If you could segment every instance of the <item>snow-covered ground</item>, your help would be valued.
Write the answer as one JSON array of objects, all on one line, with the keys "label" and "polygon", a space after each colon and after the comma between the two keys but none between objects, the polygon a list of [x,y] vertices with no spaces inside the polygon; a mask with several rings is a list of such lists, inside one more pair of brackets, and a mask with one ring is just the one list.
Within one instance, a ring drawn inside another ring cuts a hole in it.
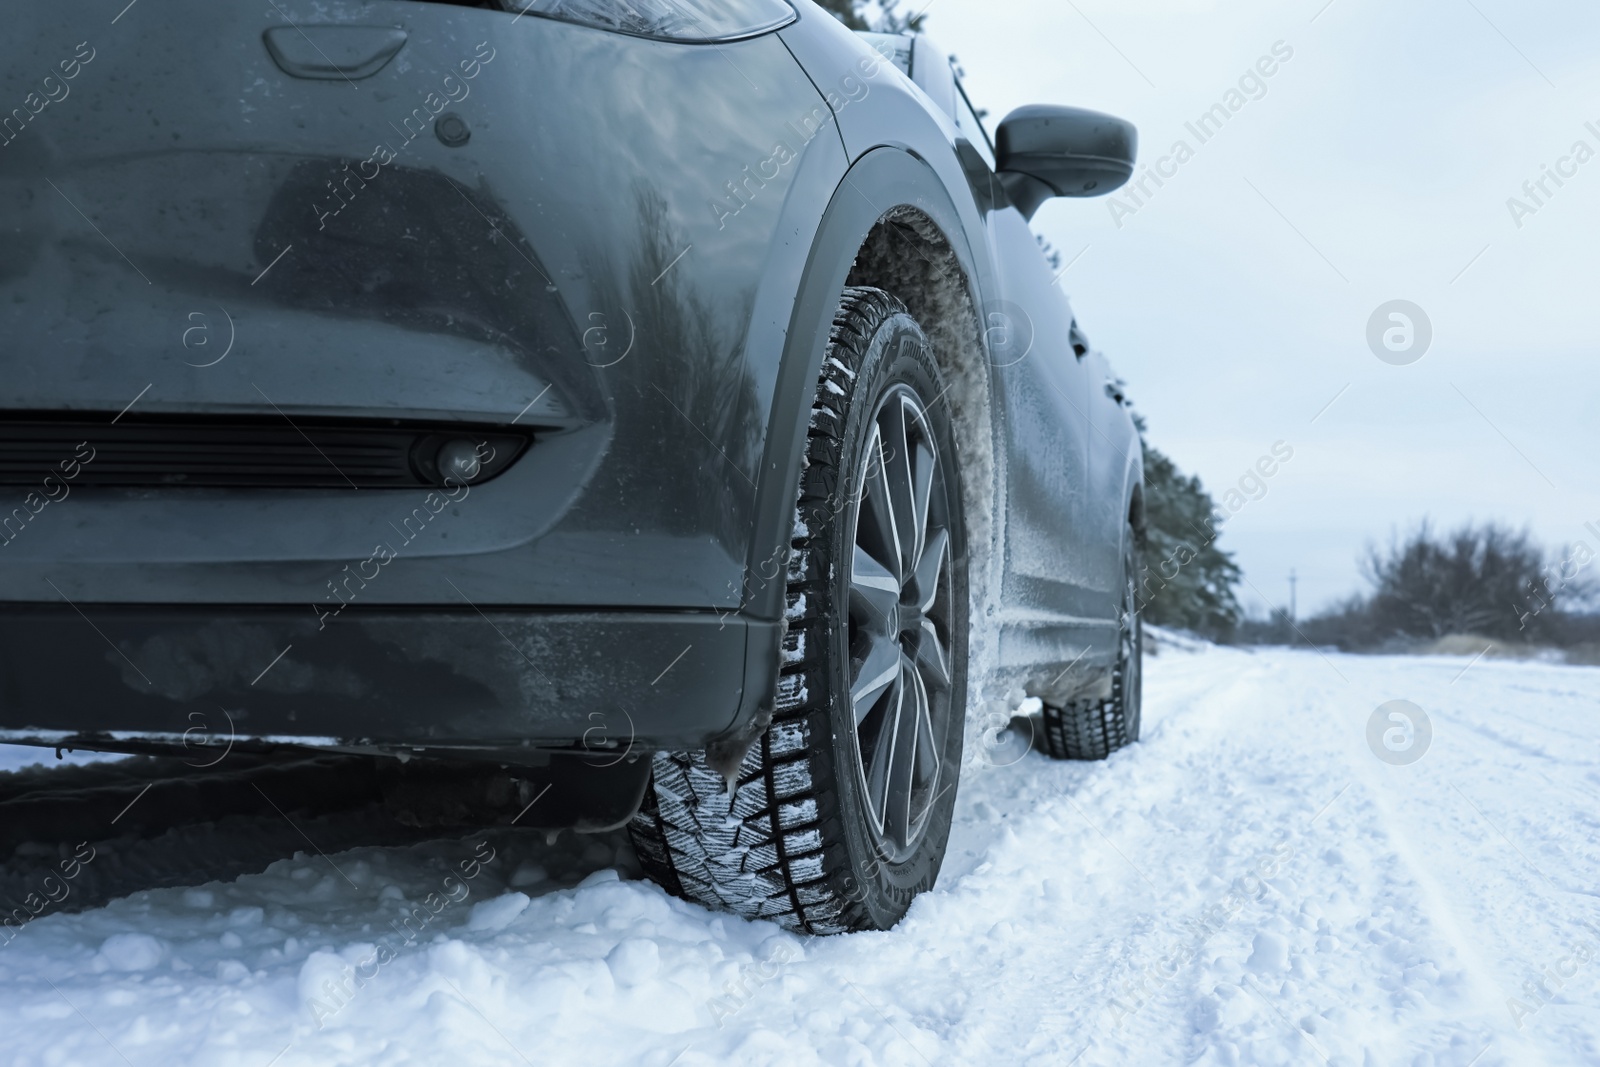
[{"label": "snow-covered ground", "polygon": [[[536,841],[495,836],[413,847],[302,855],[230,884],[143,892],[86,913],[41,917],[0,948],[0,1059],[9,1064],[237,1065],[424,1064],[1106,1064],[1560,1065],[1600,1061],[1600,669],[1445,658],[1371,658],[1203,648],[1170,649],[1148,663],[1144,742],[1099,765],[1071,765],[975,744],[961,789],[952,848],[939,884],[893,932],[811,940],[678,902],[636,877],[622,836]],[[1396,698],[1415,702],[1432,724],[1427,744],[1386,710],[1368,742],[1373,711]]]}]

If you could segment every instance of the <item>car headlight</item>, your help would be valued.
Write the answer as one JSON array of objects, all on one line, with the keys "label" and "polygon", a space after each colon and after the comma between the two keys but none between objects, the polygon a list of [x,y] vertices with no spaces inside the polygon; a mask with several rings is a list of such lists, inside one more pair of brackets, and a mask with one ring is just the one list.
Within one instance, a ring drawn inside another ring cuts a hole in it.
[{"label": "car headlight", "polygon": [[782,27],[798,17],[786,0],[501,0],[507,10],[645,38],[693,43],[723,42],[763,34]]}]

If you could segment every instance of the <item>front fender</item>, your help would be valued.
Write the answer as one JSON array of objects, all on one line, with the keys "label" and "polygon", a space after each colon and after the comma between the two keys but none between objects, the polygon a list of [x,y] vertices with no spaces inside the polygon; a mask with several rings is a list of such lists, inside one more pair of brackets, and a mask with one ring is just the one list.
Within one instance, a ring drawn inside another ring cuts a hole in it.
[{"label": "front fender", "polygon": [[911,208],[928,217],[944,234],[969,286],[978,269],[956,203],[937,173],[926,162],[899,148],[880,148],[866,154],[843,176],[818,226],[796,291],[774,395],[766,447],[763,453],[751,557],[747,565],[744,610],[750,617],[766,620],[782,616],[786,570],[803,445],[833,317],[856,256],[876,224],[891,210]]}]

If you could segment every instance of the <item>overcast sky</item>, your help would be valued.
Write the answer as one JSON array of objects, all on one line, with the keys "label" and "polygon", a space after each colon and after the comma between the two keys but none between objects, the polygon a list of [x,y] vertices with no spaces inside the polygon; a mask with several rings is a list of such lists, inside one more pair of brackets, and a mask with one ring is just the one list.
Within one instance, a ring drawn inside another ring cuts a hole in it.
[{"label": "overcast sky", "polygon": [[[1194,156],[1163,164],[1170,177],[1114,220],[1106,199],[1051,201],[1034,224],[1074,264],[1061,281],[1093,342],[1107,353],[1149,423],[1149,439],[1219,497],[1280,440],[1295,454],[1226,525],[1221,542],[1245,568],[1241,600],[1254,613],[1287,602],[1289,568],[1298,570],[1301,615],[1363,588],[1355,559],[1365,546],[1428,516],[1445,525],[1489,517],[1527,526],[1552,547],[1583,539],[1600,551],[1600,476],[1600,293],[1600,156],[1578,163],[1575,141],[1600,154],[1600,9],[1592,4],[1510,0],[1424,0],[1397,6],[1369,0],[1233,0],[932,0],[925,32],[960,59],[975,102],[997,119],[1023,103],[1067,103],[1121,115],[1139,126],[1141,171],[1185,140]],[[1420,360],[1401,366],[1380,361],[1367,344],[1368,319],[1389,300],[1413,301],[1431,321],[1433,340]],[[1204,144],[1186,126],[1219,102],[1239,107]],[[1273,74],[1227,97],[1279,41]],[[1559,165],[1568,175],[1532,200],[1521,187]],[[1510,197],[1534,210],[1512,215]]]}]

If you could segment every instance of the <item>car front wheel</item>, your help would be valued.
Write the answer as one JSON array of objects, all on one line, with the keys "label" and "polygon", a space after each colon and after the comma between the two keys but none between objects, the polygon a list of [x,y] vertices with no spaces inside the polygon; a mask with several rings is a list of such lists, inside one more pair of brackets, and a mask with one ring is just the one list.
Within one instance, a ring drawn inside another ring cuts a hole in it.
[{"label": "car front wheel", "polygon": [[670,892],[708,905],[814,933],[889,928],[903,916],[915,895],[933,886],[946,848],[961,758],[966,690],[968,603],[961,483],[945,393],[928,339],[901,302],[878,289],[848,288],[834,321],[811,413],[787,572],[787,635],[772,724],[746,755],[731,787],[700,753],[658,753],[644,804],[630,827],[646,872]]}]

